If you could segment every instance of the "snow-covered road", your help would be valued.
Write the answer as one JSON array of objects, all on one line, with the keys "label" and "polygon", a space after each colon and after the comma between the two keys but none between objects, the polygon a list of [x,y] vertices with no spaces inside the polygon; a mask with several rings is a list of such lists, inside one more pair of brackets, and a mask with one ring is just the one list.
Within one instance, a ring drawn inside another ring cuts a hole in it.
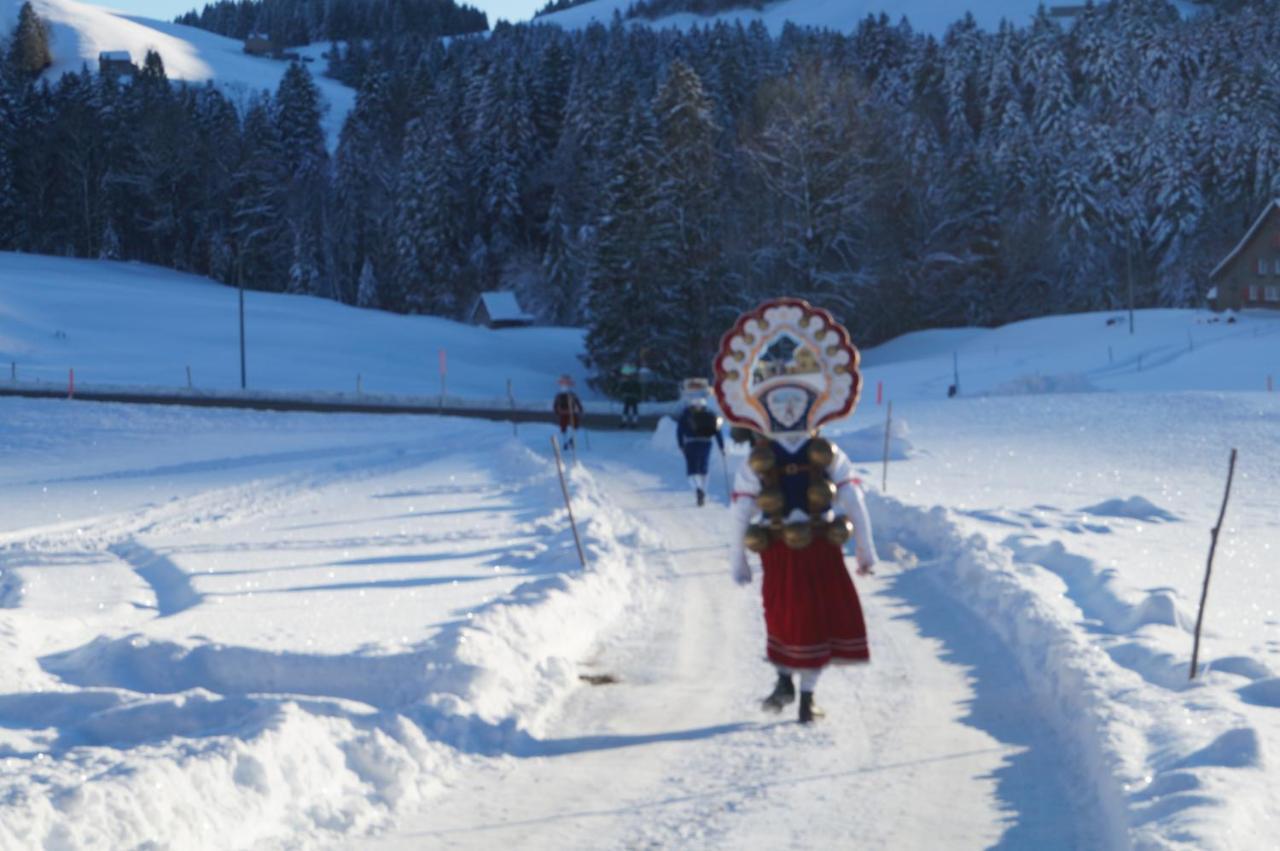
[{"label": "snow-covered road", "polygon": [[[827,672],[818,689],[830,717],[809,729],[757,709],[769,686],[758,587],[737,588],[727,576],[724,497],[695,509],[669,432],[593,434],[569,480],[591,567],[580,570],[547,440],[550,428],[440,419],[206,411],[0,399],[0,659],[0,849],[128,847],[275,848],[762,848],[1255,849],[1277,811],[1265,758],[1280,733],[1275,610],[1269,600],[1275,525],[1277,402],[1243,394],[1097,395],[903,404],[913,428],[895,431],[889,495],[878,491],[883,433],[867,412],[835,435],[863,472],[883,563],[876,577],[857,579],[869,621],[873,664]],[[1197,681],[1187,683],[1188,629],[1207,524],[1217,509],[1218,443],[1229,438],[1243,457]],[[1168,422],[1203,445],[1193,465],[1175,441],[1149,441],[1133,424]]]},{"label": "snow-covered road", "polygon": [[953,848],[1085,848],[1075,826],[1095,821],[1073,808],[1057,742],[1041,718],[1015,663],[988,630],[927,578],[927,568],[884,564],[878,576],[861,580],[873,644],[873,666],[828,671],[818,689],[830,717],[811,729],[760,711],[757,703],[773,684],[765,661],[758,586],[739,590],[727,577],[724,504],[695,510],[675,458],[663,452],[637,450],[634,437],[600,437],[586,467],[608,497],[651,529],[654,543],[638,561],[660,582],[660,601],[648,618],[611,633],[581,666],[585,675],[609,675],[616,683],[578,689],[528,749],[457,776],[449,791],[373,848],[809,848],[914,849]]}]

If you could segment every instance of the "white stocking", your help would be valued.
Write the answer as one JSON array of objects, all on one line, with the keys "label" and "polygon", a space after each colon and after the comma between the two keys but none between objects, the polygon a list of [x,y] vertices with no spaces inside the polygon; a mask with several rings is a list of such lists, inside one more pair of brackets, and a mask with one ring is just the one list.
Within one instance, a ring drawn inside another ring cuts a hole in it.
[{"label": "white stocking", "polygon": [[805,692],[813,692],[822,670],[821,668],[808,668],[800,670],[800,691]]}]

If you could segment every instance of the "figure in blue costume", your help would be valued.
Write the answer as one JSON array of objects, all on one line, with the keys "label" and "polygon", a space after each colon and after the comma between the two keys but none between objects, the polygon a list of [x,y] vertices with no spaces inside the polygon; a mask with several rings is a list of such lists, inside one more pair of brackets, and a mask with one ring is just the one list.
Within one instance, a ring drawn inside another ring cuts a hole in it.
[{"label": "figure in blue costume", "polygon": [[706,498],[709,461],[713,441],[717,444],[720,451],[724,453],[724,442],[720,418],[708,408],[707,400],[708,382],[704,379],[689,379],[684,382],[683,391],[686,404],[677,421],[677,442],[685,456],[687,477],[695,491],[697,506],[704,506]]}]

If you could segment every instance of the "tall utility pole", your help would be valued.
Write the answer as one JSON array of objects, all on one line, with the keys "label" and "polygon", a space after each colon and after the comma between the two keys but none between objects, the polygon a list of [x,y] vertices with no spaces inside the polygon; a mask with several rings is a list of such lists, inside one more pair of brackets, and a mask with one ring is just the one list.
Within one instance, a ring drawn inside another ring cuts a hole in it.
[{"label": "tall utility pole", "polygon": [[1129,319],[1129,331],[1132,336],[1134,333],[1134,303],[1133,280],[1132,247],[1131,245],[1132,239],[1131,234],[1126,236],[1126,255],[1128,287]]},{"label": "tall utility pole", "polygon": [[237,270],[239,313],[239,340],[240,362],[240,384],[242,390],[246,389],[246,362],[244,289],[243,276],[243,246],[237,254]]}]

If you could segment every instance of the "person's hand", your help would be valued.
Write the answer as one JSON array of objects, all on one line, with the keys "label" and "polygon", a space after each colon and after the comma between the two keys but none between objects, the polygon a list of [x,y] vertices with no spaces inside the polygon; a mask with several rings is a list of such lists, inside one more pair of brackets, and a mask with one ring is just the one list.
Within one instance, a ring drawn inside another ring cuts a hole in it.
[{"label": "person's hand", "polygon": [[874,575],[875,571],[874,572],[875,561],[863,560],[859,559],[858,561],[857,574],[863,576]]},{"label": "person's hand", "polygon": [[746,585],[750,583],[752,579],[752,572],[744,552],[738,558],[732,565],[732,576],[735,582],[740,585]]}]

